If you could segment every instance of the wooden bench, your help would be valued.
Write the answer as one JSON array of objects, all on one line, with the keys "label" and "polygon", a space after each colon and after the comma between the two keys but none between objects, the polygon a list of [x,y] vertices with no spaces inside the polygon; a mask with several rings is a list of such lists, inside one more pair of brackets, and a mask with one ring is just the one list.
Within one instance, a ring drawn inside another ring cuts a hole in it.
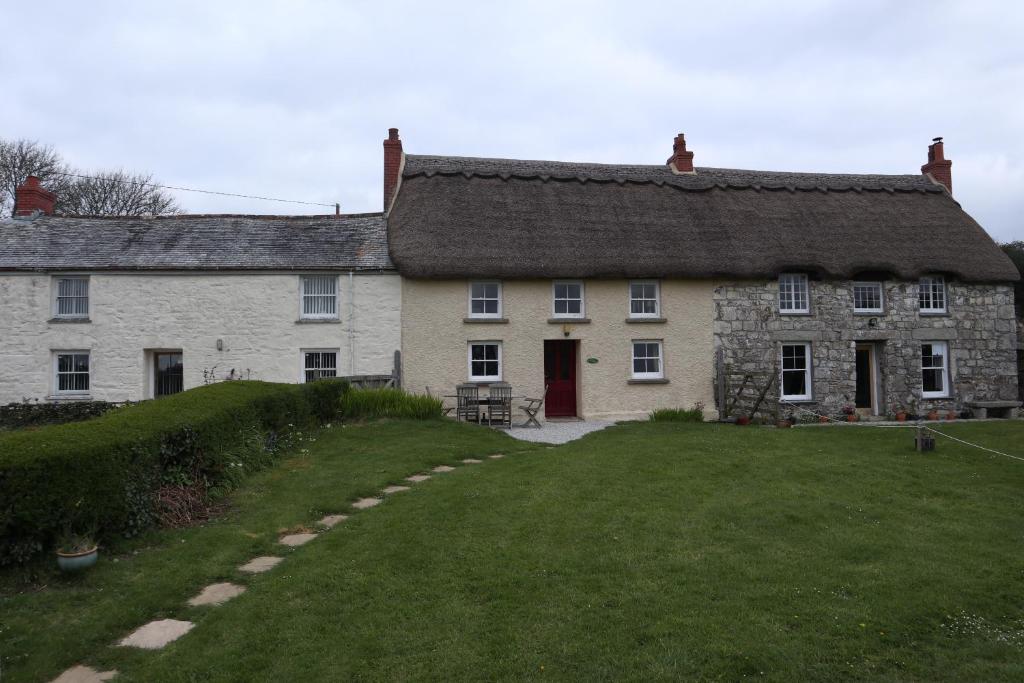
[{"label": "wooden bench", "polygon": [[999,400],[991,401],[979,401],[967,402],[966,404],[971,410],[974,417],[981,419],[989,417],[990,410],[995,413],[991,417],[1013,418],[1017,418],[1019,414],[1019,409],[1021,405],[1021,401]]}]

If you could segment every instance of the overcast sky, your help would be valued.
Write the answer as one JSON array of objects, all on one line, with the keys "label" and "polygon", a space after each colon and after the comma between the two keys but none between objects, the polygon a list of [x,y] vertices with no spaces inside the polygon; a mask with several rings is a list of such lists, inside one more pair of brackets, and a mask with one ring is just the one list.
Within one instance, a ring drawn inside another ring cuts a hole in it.
[{"label": "overcast sky", "polygon": [[[4,37],[0,44],[0,137],[28,137],[51,144],[79,168],[151,171],[164,183],[343,205],[344,212],[377,211],[381,206],[382,143],[388,127],[398,127],[408,153],[662,164],[670,154],[673,134],[684,131],[698,166],[834,172],[918,173],[931,137],[945,135],[947,156],[952,159],[955,197],[999,241],[1024,237],[1024,3],[882,1],[806,2],[514,2],[228,2],[76,2],[4,3],[0,8]],[[180,204],[189,212],[305,213],[326,209],[177,192]]]}]

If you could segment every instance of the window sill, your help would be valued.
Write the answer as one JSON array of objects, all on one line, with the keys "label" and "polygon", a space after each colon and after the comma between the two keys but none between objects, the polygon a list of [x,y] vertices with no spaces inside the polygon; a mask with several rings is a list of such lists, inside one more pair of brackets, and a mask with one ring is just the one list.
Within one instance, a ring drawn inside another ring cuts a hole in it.
[{"label": "window sill", "polygon": [[326,318],[322,319],[310,318],[301,318],[296,320],[296,324],[340,324],[341,320],[338,318]]},{"label": "window sill", "polygon": [[791,312],[789,311],[779,311],[779,316],[794,317],[809,317],[813,315],[813,313],[809,311],[800,312],[798,311]]},{"label": "window sill", "polygon": [[856,317],[880,317],[885,315],[885,311],[861,311],[855,310],[853,314]]},{"label": "window sill", "polygon": [[500,379],[470,379],[465,383],[481,386],[487,386],[493,384],[501,383],[503,381]]},{"label": "window sill", "polygon": [[625,319],[625,323],[630,324],[655,324],[666,323],[668,319],[661,317],[651,317],[649,318],[629,318]]},{"label": "window sill", "polygon": [[787,403],[800,404],[813,404],[818,402],[813,398],[792,398],[780,397],[780,400]]},{"label": "window sill", "polygon": [[947,401],[954,397],[947,395],[942,396],[922,396],[920,400],[927,401]]},{"label": "window sill", "polygon": [[550,324],[587,324],[591,323],[591,319],[587,318],[550,318],[546,321]]},{"label": "window sill", "polygon": [[92,322],[90,318],[86,317],[53,317],[46,322],[53,324],[83,324]]},{"label": "window sill", "polygon": [[668,384],[669,380],[665,378],[660,378],[638,379],[635,378],[627,380],[627,384]]},{"label": "window sill", "polygon": [[509,320],[506,318],[472,318],[468,317],[463,319],[463,323],[470,324],[508,324]]}]

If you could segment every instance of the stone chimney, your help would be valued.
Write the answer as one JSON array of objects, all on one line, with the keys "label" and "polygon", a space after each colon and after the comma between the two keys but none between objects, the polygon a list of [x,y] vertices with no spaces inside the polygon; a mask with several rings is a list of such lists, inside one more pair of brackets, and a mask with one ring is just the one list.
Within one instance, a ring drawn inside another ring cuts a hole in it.
[{"label": "stone chimney", "polygon": [[388,210],[398,186],[404,154],[402,145],[397,128],[390,128],[388,138],[383,142],[384,150],[383,209]]},{"label": "stone chimney", "polygon": [[686,143],[684,133],[680,133],[674,138],[673,149],[673,154],[666,162],[674,173],[681,174],[690,174],[695,173],[693,163],[694,152],[686,150]]},{"label": "stone chimney", "polygon": [[944,158],[943,137],[936,137],[928,148],[928,162],[920,168],[922,173],[928,176],[934,181],[946,187],[950,194],[952,194],[952,180],[951,171],[952,161]]},{"label": "stone chimney", "polygon": [[40,180],[37,176],[30,175],[23,184],[17,187],[15,194],[15,207],[14,216],[19,217],[30,217],[40,213],[44,215],[52,215],[56,199],[54,194],[42,188]]}]

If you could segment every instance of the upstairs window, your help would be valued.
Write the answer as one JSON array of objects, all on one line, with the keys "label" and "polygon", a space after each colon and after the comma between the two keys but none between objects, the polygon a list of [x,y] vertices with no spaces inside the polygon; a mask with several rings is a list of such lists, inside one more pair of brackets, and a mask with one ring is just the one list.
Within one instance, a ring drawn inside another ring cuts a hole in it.
[{"label": "upstairs window", "polygon": [[301,277],[301,300],[302,309],[301,319],[338,319],[337,297],[338,286],[338,278],[334,275],[307,275]]},{"label": "upstairs window", "polygon": [[469,342],[469,380],[474,381],[501,381],[501,343],[496,341]]},{"label": "upstairs window", "polygon": [[54,305],[53,316],[59,318],[87,318],[89,314],[89,277],[62,277],[55,278],[54,295]]},{"label": "upstairs window", "polygon": [[554,282],[553,287],[553,317],[558,318],[584,318],[583,284],[579,282]]},{"label": "upstairs window", "polygon": [[470,287],[470,297],[469,318],[500,318],[502,313],[501,290],[501,282],[471,282]]},{"label": "upstairs window", "polygon": [[946,342],[935,341],[922,343],[922,398],[941,398],[948,397],[949,384],[948,379],[948,347]]},{"label": "upstairs window", "polygon": [[630,282],[630,318],[655,318],[660,316],[659,284],[653,281],[641,282]]},{"label": "upstairs window", "polygon": [[337,377],[337,359],[338,351],[335,349],[331,350],[305,350],[303,353],[304,364],[303,365],[303,374],[305,382],[313,382],[320,379]]},{"label": "upstairs window", "polygon": [[853,282],[854,311],[858,313],[879,313],[883,312],[882,284],[879,282]]},{"label": "upstairs window", "polygon": [[929,276],[920,278],[919,287],[919,311],[925,313],[945,313],[947,309],[946,304],[946,295],[944,278],[940,276]]},{"label": "upstairs window", "polygon": [[632,345],[632,379],[664,379],[662,356],[662,342],[658,340],[633,340]]},{"label": "upstairs window", "polygon": [[54,390],[56,395],[79,394],[88,394],[90,387],[90,355],[88,351],[59,351],[54,353]]},{"label": "upstairs window", "polygon": [[807,276],[803,274],[782,274],[779,278],[779,309],[780,313],[794,314],[809,313],[809,289]]},{"label": "upstairs window", "polygon": [[782,362],[781,373],[781,397],[786,400],[809,400],[811,396],[811,367],[810,344],[806,343],[782,344],[781,355]]}]

